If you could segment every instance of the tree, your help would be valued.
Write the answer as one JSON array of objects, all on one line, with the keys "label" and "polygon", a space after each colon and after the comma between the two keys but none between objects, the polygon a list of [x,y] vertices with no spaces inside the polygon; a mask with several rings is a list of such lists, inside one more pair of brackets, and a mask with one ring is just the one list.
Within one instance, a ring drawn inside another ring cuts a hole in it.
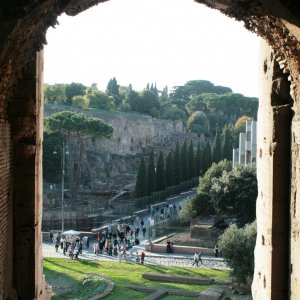
[{"label": "tree", "polygon": [[156,179],[155,168],[154,159],[154,155],[153,148],[151,151],[149,160],[147,168],[147,195],[152,195],[150,194],[156,191]]},{"label": "tree", "polygon": [[181,162],[182,180],[184,181],[189,180],[190,177],[189,170],[188,156],[187,149],[186,140],[185,140],[182,146],[181,153]]},{"label": "tree", "polygon": [[157,96],[156,96],[149,90],[143,90],[140,94],[140,96],[139,100],[137,104],[136,111],[143,113],[145,113],[155,117],[159,116],[160,108],[160,104]]},{"label": "tree", "polygon": [[86,88],[83,84],[79,83],[75,83],[73,82],[70,84],[66,84],[65,88],[66,104],[68,105],[72,105],[72,100],[74,96],[84,96],[86,92]]},{"label": "tree", "polygon": [[87,94],[86,96],[89,100],[91,108],[92,107],[93,107],[105,110],[112,111],[116,109],[116,105],[114,101],[115,101],[113,96],[110,96],[106,94],[101,91],[94,89],[90,89]]},{"label": "tree", "polygon": [[220,130],[221,129],[217,128],[216,133],[212,150],[212,162],[218,163],[221,159],[222,161],[222,156],[221,139]]},{"label": "tree", "polygon": [[140,163],[136,181],[135,190],[135,197],[139,198],[140,197],[146,196],[147,192],[147,188],[146,171],[146,165],[144,159],[145,158],[142,158]]},{"label": "tree", "polygon": [[227,263],[232,269],[232,274],[237,281],[245,283],[248,282],[248,283],[252,282],[254,271],[254,251],[256,240],[257,235],[256,220],[253,223],[245,225],[243,228],[239,228],[235,225],[231,225],[219,238],[219,247]]},{"label": "tree", "polygon": [[166,162],[165,177],[166,175],[166,186],[170,186],[174,185],[174,165],[172,152],[170,151],[167,157]]},{"label": "tree", "polygon": [[196,176],[195,160],[195,156],[193,147],[193,143],[191,139],[188,151],[188,160],[189,172],[190,178],[192,178]]},{"label": "tree", "polygon": [[51,133],[62,133],[66,138],[68,144],[70,144],[70,139],[72,138],[78,140],[78,149],[77,168],[75,173],[74,180],[72,180],[71,191],[72,207],[74,208],[76,205],[76,200],[80,177],[81,172],[81,168],[82,158],[84,150],[84,141],[87,139],[93,139],[98,138],[105,137],[109,138],[113,132],[113,128],[109,125],[103,123],[100,119],[96,118],[89,117],[81,113],[77,113],[69,111],[63,111],[54,114],[44,119],[45,127],[45,131]]},{"label": "tree", "polygon": [[115,77],[111,78],[113,79],[110,79],[107,85],[107,87],[106,92],[108,96],[113,96],[116,106],[119,106],[121,103],[121,98],[119,92],[119,86]]},{"label": "tree", "polygon": [[229,126],[225,126],[224,131],[224,138],[223,155],[223,159],[232,160],[233,145],[231,131]]},{"label": "tree", "polygon": [[202,172],[205,173],[211,165],[212,163],[212,156],[211,149],[209,141],[207,141],[207,142],[204,149],[202,159]]},{"label": "tree", "polygon": [[239,225],[242,226],[253,221],[256,215],[256,202],[258,191],[257,185],[256,170],[255,165],[248,165],[246,166],[237,166],[231,172],[224,171],[221,177],[214,179],[210,191],[210,201],[216,211],[229,214],[233,214],[237,216]]},{"label": "tree", "polygon": [[176,88],[175,92],[171,95],[172,100],[174,101],[181,100],[185,103],[186,103],[190,100],[191,96],[193,96],[205,93],[211,93],[220,94],[231,93],[232,91],[230,88],[226,87],[218,86],[214,86],[214,84],[208,81],[202,80],[192,80],[185,83],[184,86],[180,86]]},{"label": "tree", "polygon": [[[137,92],[133,90],[131,84],[128,87],[128,89],[122,104],[122,107],[134,111],[138,111],[139,108],[140,96]],[[128,107],[129,105],[129,109]]]},{"label": "tree", "polygon": [[162,191],[166,188],[166,184],[165,169],[163,153],[161,151],[157,162],[156,173],[156,191]]},{"label": "tree", "polygon": [[197,111],[193,113],[192,114],[188,119],[187,123],[188,127],[191,131],[192,132],[200,134],[205,133],[203,134],[208,134],[209,132],[209,121],[206,115],[201,111]]},{"label": "tree", "polygon": [[186,120],[187,116],[186,112],[183,110],[179,108],[175,105],[174,104],[166,107],[165,107],[161,116],[161,118],[165,119],[174,120]]},{"label": "tree", "polygon": [[208,111],[207,105],[204,101],[204,95],[206,94],[198,94],[200,95],[193,96],[189,102],[185,105],[185,107],[187,111],[190,115],[194,112],[197,111],[201,111],[205,113],[209,112]]},{"label": "tree", "polygon": [[66,103],[65,86],[67,85],[63,84],[57,84],[51,85],[45,84],[44,87],[44,99],[45,103],[62,104]]},{"label": "tree", "polygon": [[200,143],[198,140],[195,156],[195,168],[196,176],[200,176],[202,172],[202,161],[201,150]]},{"label": "tree", "polygon": [[79,95],[78,96],[74,96],[72,99],[72,106],[80,108],[85,108],[89,107],[89,99],[85,96],[87,95],[83,96]]},{"label": "tree", "polygon": [[43,135],[43,177],[46,181],[58,183],[61,181],[61,159],[59,155],[54,155],[53,153],[54,149],[54,145],[61,145],[63,139],[65,143],[65,137],[62,133],[58,132],[53,133],[47,132],[45,131]]},{"label": "tree", "polygon": [[197,191],[197,195],[193,201],[193,209],[197,215],[210,214],[215,213],[214,208],[210,202],[210,192],[214,179],[221,177],[224,170],[228,170],[228,171],[232,170],[232,163],[226,160],[222,160],[218,164],[214,163],[212,165],[205,173],[203,177],[201,177],[199,181],[199,185]]},{"label": "tree", "polygon": [[235,148],[239,146],[239,134],[246,131],[246,122],[251,120],[251,118],[247,116],[243,115],[244,116],[239,117],[236,121],[234,125],[234,137],[233,135],[234,142],[234,146]]},{"label": "tree", "polygon": [[176,148],[175,149],[173,163],[174,161],[174,184],[176,185],[180,184],[180,183],[182,179],[181,159],[179,147],[178,141],[176,144]]},{"label": "tree", "polygon": [[232,166],[231,162],[226,160],[223,160],[218,163],[219,164],[213,163],[211,166],[205,173],[204,175],[199,182],[199,187],[198,185],[197,193],[203,192],[204,193],[209,194],[213,183],[213,180],[222,176],[223,171],[230,171],[232,170]]}]

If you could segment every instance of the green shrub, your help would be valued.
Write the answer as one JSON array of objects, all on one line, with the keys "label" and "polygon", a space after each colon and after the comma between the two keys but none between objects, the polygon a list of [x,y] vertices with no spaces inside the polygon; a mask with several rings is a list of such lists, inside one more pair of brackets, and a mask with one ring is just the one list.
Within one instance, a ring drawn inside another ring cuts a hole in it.
[{"label": "green shrub", "polygon": [[243,228],[239,228],[235,225],[231,225],[219,238],[219,248],[221,252],[229,266],[233,269],[232,274],[238,282],[246,283],[251,281],[253,277],[254,267],[254,251],[257,232],[256,227],[256,220],[253,223],[245,225]]},{"label": "green shrub", "polygon": [[206,214],[213,213],[213,211],[212,207],[209,202],[210,199],[208,194],[201,191],[192,199],[192,204],[196,213],[197,216]]},{"label": "green shrub", "polygon": [[184,221],[189,222],[198,215],[195,209],[194,208],[193,201],[194,199],[190,200],[192,201],[187,201],[182,203],[182,208],[180,212],[179,213],[179,217]]}]

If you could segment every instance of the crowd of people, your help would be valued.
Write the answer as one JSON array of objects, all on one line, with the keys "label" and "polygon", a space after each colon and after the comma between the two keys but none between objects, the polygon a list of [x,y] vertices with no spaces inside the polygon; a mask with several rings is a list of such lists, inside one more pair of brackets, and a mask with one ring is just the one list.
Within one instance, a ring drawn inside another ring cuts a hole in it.
[{"label": "crowd of people", "polygon": [[79,254],[81,254],[83,245],[82,243],[83,241],[86,246],[88,249],[89,240],[89,236],[85,236],[82,240],[79,236],[73,235],[65,235],[60,233],[56,233],[50,232],[50,240],[54,245],[56,253],[57,251],[58,253],[61,248],[63,255],[67,255],[71,258],[74,259],[78,259]]},{"label": "crowd of people", "polygon": [[[135,245],[140,245],[140,235],[145,239],[147,229],[144,220],[135,215],[129,223],[123,223],[122,218],[119,223],[114,225],[110,224],[97,231],[93,245],[93,253],[98,256],[103,254],[117,257],[118,261],[127,261],[130,250]],[[56,252],[59,252],[59,248],[61,249],[63,254],[68,256],[73,259],[78,259],[78,257],[82,252],[83,244],[88,249],[90,245],[89,236],[80,237],[75,235],[65,235],[63,234],[50,232],[50,241],[54,244]],[[151,217],[157,217],[160,219],[170,218],[170,215],[176,215],[181,209],[180,203],[177,208],[176,203],[170,203],[165,207],[161,207],[154,212],[154,208],[150,206]],[[199,266],[199,262],[203,264],[201,257],[201,250],[199,253],[195,253],[193,259],[193,265]],[[143,264],[145,259],[145,252],[142,251],[137,254],[136,262]],[[166,253],[173,253],[173,242],[167,240]],[[219,256],[219,250],[217,244],[214,249],[215,258]]]},{"label": "crowd of people", "polygon": [[93,245],[93,251],[95,255],[104,254],[111,256],[117,256],[119,261],[123,260],[127,260],[127,252],[135,245],[139,245],[140,241],[139,237],[142,233],[143,238],[145,238],[146,230],[144,220],[137,217],[134,225],[124,224],[118,224],[114,229],[110,224],[101,231],[100,230],[96,233],[97,237]]}]

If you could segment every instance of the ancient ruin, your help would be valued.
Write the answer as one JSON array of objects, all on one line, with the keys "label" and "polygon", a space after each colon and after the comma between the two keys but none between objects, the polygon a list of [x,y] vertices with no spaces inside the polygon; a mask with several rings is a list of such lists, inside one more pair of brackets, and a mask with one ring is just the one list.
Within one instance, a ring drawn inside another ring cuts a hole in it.
[{"label": "ancient ruin", "polygon": [[[1,94],[0,99],[0,168],[1,172],[0,187],[0,226],[1,230],[0,267],[0,299],[48,299],[50,296],[42,274],[41,227],[42,185],[42,157],[41,153],[43,112],[42,108],[43,64],[43,47],[46,42],[45,35],[48,27],[56,25],[58,15],[64,12],[73,16],[103,1],[99,0],[49,0],[43,1],[25,0],[21,2],[11,1],[2,1],[0,5],[1,18],[0,83]],[[252,289],[254,299],[300,299],[299,218],[300,197],[298,190],[300,181],[299,166],[300,128],[300,81],[299,77],[300,65],[300,5],[298,0],[283,1],[279,0],[196,0],[220,11],[229,17],[244,21],[245,27],[263,38],[261,62],[261,77],[262,87],[259,106],[257,158],[259,189],[257,212],[258,234],[255,255],[255,273]]]}]

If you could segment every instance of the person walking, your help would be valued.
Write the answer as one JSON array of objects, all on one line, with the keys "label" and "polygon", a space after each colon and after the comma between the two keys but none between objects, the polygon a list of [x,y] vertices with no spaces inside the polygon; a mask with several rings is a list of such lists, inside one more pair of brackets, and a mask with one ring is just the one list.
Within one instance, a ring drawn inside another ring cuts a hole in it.
[{"label": "person walking", "polygon": [[218,244],[216,244],[214,249],[214,253],[215,257],[218,257],[219,255],[219,251]]},{"label": "person walking", "polygon": [[65,238],[63,241],[63,255],[65,255],[67,250],[67,242]]},{"label": "person walking", "polygon": [[[203,262],[201,257],[202,253],[202,251],[199,251],[198,256],[198,262],[202,262],[201,263],[203,266]],[[197,266],[198,266],[198,265],[197,264]]]},{"label": "person walking", "polygon": [[57,239],[55,242],[55,249],[57,253],[58,251],[59,245]]},{"label": "person walking", "polygon": [[146,231],[146,227],[144,227],[142,228],[143,238],[145,238]]},{"label": "person walking", "polygon": [[191,264],[194,265],[196,264],[197,268],[199,265],[198,266],[199,258],[199,257],[197,253],[195,251],[194,258],[194,262]]},{"label": "person walking", "polygon": [[145,254],[142,250],[141,255],[141,264],[144,264]]}]

